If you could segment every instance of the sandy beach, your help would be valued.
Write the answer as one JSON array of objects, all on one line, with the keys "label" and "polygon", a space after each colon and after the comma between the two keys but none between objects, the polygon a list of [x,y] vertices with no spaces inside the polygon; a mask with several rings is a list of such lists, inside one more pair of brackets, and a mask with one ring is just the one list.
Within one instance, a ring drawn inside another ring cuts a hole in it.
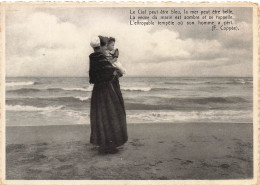
[{"label": "sandy beach", "polygon": [[172,124],[168,123],[155,124],[129,124],[128,128],[129,140],[120,150],[117,154],[102,155],[98,153],[97,148],[92,146],[89,142],[90,130],[90,125],[47,126],[7,127],[6,134],[6,140],[7,144],[6,151],[6,177],[8,180],[33,179],[41,180],[48,179],[83,179],[87,180],[116,179],[136,180],[143,179],[240,179],[252,178],[253,174],[253,128],[251,123],[178,123]]}]

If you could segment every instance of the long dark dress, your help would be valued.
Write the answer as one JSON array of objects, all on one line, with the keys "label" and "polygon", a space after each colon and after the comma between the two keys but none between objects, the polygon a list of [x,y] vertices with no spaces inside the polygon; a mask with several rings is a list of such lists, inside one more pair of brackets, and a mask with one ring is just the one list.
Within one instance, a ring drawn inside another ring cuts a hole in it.
[{"label": "long dark dress", "polygon": [[115,75],[115,71],[117,71],[101,52],[94,52],[89,57],[90,61],[89,78],[90,83],[93,83],[94,85],[91,98],[91,107],[90,114],[91,130],[90,143],[104,147],[115,147],[123,145],[128,139],[126,121],[126,115],[124,103],[122,95],[119,84],[118,75]]}]

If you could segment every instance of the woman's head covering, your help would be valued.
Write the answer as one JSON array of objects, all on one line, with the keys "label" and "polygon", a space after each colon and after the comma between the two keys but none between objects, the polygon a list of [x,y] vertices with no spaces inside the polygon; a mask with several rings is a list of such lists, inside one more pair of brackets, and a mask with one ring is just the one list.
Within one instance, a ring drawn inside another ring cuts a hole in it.
[{"label": "woman's head covering", "polygon": [[101,47],[107,45],[108,37],[100,36],[98,36],[100,40],[100,45]]},{"label": "woman's head covering", "polygon": [[94,36],[91,40],[90,45],[92,48],[100,47],[100,39],[97,35],[95,38]]}]

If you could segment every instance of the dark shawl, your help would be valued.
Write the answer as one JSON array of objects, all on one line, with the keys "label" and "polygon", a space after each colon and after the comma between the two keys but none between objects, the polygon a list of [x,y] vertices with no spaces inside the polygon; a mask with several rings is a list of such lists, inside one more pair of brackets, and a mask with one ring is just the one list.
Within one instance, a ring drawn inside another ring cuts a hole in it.
[{"label": "dark shawl", "polygon": [[115,79],[115,74],[116,68],[112,66],[112,65],[107,59],[104,54],[103,54],[100,52],[97,52],[90,54],[89,59],[90,63],[89,70],[89,82],[92,84],[100,83],[105,82],[111,81],[114,77]]}]

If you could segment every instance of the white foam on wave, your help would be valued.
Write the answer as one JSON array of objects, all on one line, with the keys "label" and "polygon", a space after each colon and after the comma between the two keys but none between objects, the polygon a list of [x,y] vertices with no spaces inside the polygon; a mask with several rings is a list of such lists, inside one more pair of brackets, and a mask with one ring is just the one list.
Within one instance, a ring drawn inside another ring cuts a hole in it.
[{"label": "white foam on wave", "polygon": [[88,92],[92,91],[92,86],[87,87],[89,88],[80,88],[76,87],[72,88],[62,88],[63,90],[70,91],[84,91]]},{"label": "white foam on wave", "polygon": [[236,110],[211,110],[209,111],[191,111],[187,112],[175,111],[157,111],[159,112],[151,111],[145,111],[141,113],[136,113],[138,112],[127,114],[127,118],[128,118],[130,122],[243,122],[252,120],[252,111]]},{"label": "white foam on wave", "polygon": [[74,97],[82,101],[85,101],[91,99],[88,97],[84,97],[76,96],[78,97]]},{"label": "white foam on wave", "polygon": [[15,105],[6,105],[6,110],[11,111],[52,111],[61,109],[65,106],[56,106],[40,107],[29,106]]},{"label": "white foam on wave", "polygon": [[36,83],[32,81],[27,81],[29,82],[6,82],[6,86],[11,87],[20,86],[24,86],[33,85]]},{"label": "white foam on wave", "polygon": [[145,92],[150,91],[151,91],[152,88],[150,87],[121,87],[121,90],[128,91],[147,91]]},{"label": "white foam on wave", "polygon": [[73,121],[73,124],[90,124],[89,112],[82,112],[70,110],[71,111],[66,111],[66,115],[68,116],[67,120],[70,119],[74,120]]},{"label": "white foam on wave", "polygon": [[247,82],[243,79],[235,79],[236,82],[243,84],[245,84]]},{"label": "white foam on wave", "polygon": [[252,80],[240,79],[236,79],[234,80],[238,83],[245,84],[247,83],[252,84],[254,82]]}]

